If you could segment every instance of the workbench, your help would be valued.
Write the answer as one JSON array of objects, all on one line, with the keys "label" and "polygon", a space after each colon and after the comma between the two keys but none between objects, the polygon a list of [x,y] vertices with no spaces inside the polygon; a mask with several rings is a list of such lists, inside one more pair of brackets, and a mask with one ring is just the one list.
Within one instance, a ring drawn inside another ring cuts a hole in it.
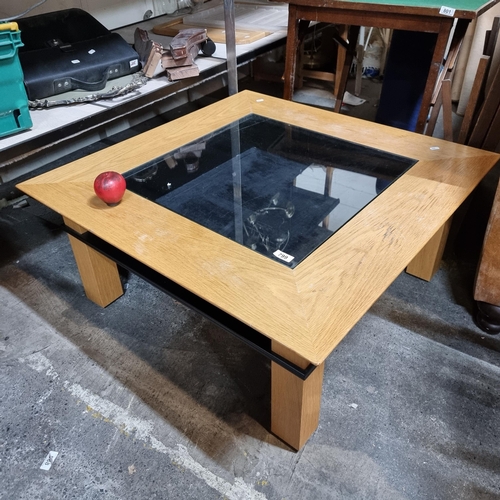
[{"label": "workbench", "polygon": [[453,28],[458,36],[463,38],[468,23],[496,4],[499,0],[451,0],[444,6],[435,0],[371,0],[359,1],[337,0],[289,0],[289,17],[286,54],[284,99],[292,99],[297,67],[297,54],[305,32],[311,21],[349,26],[346,45],[347,55],[341,74],[336,77],[341,79],[337,84],[338,91],[335,111],[340,111],[341,100],[338,96],[343,96],[351,63],[356,46],[360,26],[394,29],[437,34],[437,37],[423,95],[415,131],[420,133],[424,131],[434,91],[449,39]]},{"label": "workbench", "polygon": [[[129,128],[141,122],[198,99],[209,93],[224,87],[227,83],[227,63],[226,46],[222,43],[216,43],[216,50],[212,57],[197,57],[196,62],[200,70],[200,76],[172,82],[168,81],[166,73],[159,73],[142,87],[131,93],[113,99],[101,100],[89,103],[32,110],[30,113],[34,126],[29,130],[0,139],[0,185],[27,178],[32,171],[42,168],[49,163],[86,146]],[[284,45],[287,32],[282,30],[251,43],[236,46],[237,65],[241,66],[274,49]],[[152,28],[171,16],[164,16],[132,25],[116,30],[128,43],[133,44],[135,28],[139,27],[151,33],[151,38],[165,46],[169,45],[171,37],[157,35],[152,33]],[[130,83],[132,76],[109,81],[104,92],[113,86],[121,86]],[[57,100],[65,98],[65,94],[60,94],[52,99]],[[72,92],[72,98],[75,94],[86,95],[90,92]],[[3,193],[0,198],[6,197]]]}]

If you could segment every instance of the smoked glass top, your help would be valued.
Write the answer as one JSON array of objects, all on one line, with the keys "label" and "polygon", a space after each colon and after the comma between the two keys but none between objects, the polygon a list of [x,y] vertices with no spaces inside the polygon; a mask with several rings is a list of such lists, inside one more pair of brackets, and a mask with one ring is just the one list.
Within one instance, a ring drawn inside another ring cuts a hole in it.
[{"label": "smoked glass top", "polygon": [[185,145],[126,173],[127,189],[165,207],[205,227],[290,267],[294,267],[305,258],[417,161],[255,115],[250,115],[193,142]]}]

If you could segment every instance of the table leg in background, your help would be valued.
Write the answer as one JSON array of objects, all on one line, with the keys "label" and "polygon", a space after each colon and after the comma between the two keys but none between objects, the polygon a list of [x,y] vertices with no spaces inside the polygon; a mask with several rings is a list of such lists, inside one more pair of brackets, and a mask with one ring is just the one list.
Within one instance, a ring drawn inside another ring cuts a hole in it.
[{"label": "table leg in background", "polygon": [[[324,362],[314,370],[306,380],[301,379],[276,363],[271,362],[271,432],[298,451],[306,442],[318,426],[320,409],[324,367]],[[289,349],[273,341],[272,350],[302,368],[307,368],[309,362]]]},{"label": "table leg in background", "polygon": [[[116,263],[77,239],[69,235],[70,241],[85,292],[88,298],[102,307],[105,307],[122,295],[123,291]],[[85,233],[86,229],[64,217],[65,224],[78,233]]]},{"label": "table leg in background", "polygon": [[420,133],[424,133],[425,128],[427,121],[434,91],[442,65],[451,29],[454,19],[450,18],[451,19],[443,19],[438,34],[433,52],[431,64],[426,82],[421,104],[416,123],[415,132]]},{"label": "table leg in background", "polygon": [[[334,87],[333,94],[337,100],[339,96],[341,101],[344,95],[340,96],[342,79],[341,76],[344,69],[345,61],[347,53],[346,49],[339,45],[337,49],[337,56],[335,74]],[[341,38],[347,41],[349,40],[349,26],[343,25],[340,34]],[[357,43],[354,40],[353,44]]]},{"label": "table leg in background", "polygon": [[452,217],[441,227],[410,263],[407,267],[406,272],[429,282],[437,271],[439,267],[446,244],[447,239],[451,225]]},{"label": "table leg in background", "polygon": [[297,59],[300,46],[305,36],[310,21],[298,19],[296,15],[296,7],[292,5],[289,5],[289,14],[287,38],[285,62],[284,79],[284,94],[283,98],[287,100],[292,100],[294,90],[297,67]]},{"label": "table leg in background", "polygon": [[335,89],[336,94],[335,97],[336,99],[334,107],[334,112],[340,113],[342,105],[344,94],[346,90],[348,78],[353,59],[355,55],[357,41],[359,34],[360,26],[354,25],[348,27],[348,32],[347,39],[349,43],[349,49],[345,50],[344,54],[342,67],[340,69],[340,63],[337,64],[337,72],[340,71],[340,74],[336,74]]}]

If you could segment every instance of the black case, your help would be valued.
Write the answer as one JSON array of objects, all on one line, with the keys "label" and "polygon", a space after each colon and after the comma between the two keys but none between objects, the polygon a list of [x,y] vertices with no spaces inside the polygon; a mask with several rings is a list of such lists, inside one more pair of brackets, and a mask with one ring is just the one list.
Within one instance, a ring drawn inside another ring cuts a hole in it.
[{"label": "black case", "polygon": [[140,70],[139,56],[131,46],[118,34],[112,33],[88,13],[80,9],[67,9],[17,20],[21,34],[21,39],[25,46],[19,49],[19,58],[24,74],[24,80],[29,100],[40,99],[76,89],[80,89],[93,92],[104,88],[108,80],[132,73]]}]

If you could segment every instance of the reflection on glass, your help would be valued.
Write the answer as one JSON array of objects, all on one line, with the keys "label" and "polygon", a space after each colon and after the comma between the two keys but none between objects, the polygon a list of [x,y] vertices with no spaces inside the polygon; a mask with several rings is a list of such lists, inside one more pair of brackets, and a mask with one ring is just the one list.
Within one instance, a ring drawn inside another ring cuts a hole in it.
[{"label": "reflection on glass", "polygon": [[290,267],[294,267],[417,161],[255,115],[250,115],[238,121],[126,173],[128,189],[197,223]]}]

